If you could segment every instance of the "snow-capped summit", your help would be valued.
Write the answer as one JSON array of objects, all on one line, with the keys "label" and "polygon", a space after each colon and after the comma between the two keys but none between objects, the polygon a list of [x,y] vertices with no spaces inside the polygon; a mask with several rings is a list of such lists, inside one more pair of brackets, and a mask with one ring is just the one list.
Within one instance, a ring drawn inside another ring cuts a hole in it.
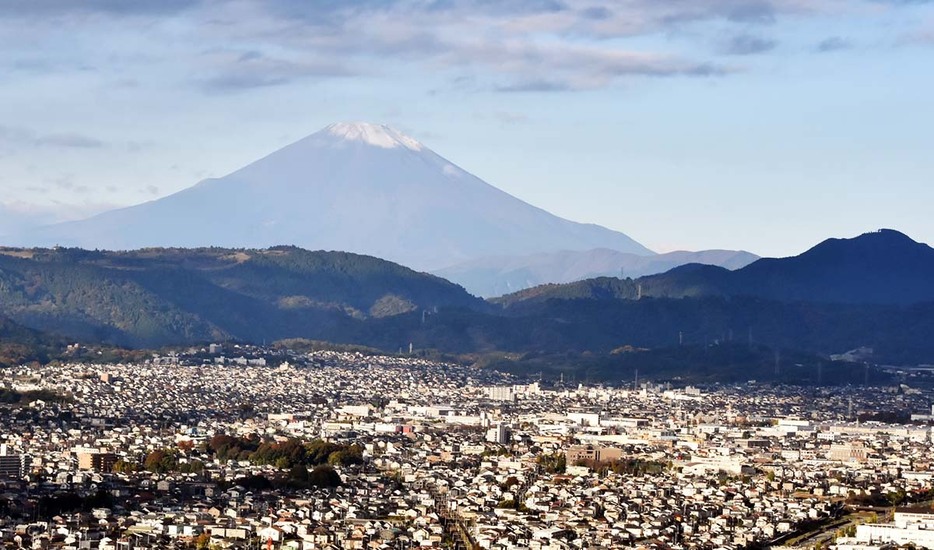
[{"label": "snow-capped summit", "polygon": [[416,151],[421,150],[423,146],[415,139],[385,125],[379,125],[363,122],[341,122],[327,126],[324,131],[329,135],[344,141],[361,142],[366,144],[389,149],[403,147]]},{"label": "snow-capped summit", "polygon": [[97,215],[89,219],[44,227],[11,240],[7,244],[117,249],[168,246],[264,247],[291,244],[310,249],[342,250],[373,255],[422,270],[436,269],[479,257],[604,248],[644,255],[654,254],[624,234],[601,227],[564,220],[520,200],[476,178],[408,136],[389,127],[365,123],[337,123],[294,143],[221,178],[205,180],[187,189],[158,200]]}]

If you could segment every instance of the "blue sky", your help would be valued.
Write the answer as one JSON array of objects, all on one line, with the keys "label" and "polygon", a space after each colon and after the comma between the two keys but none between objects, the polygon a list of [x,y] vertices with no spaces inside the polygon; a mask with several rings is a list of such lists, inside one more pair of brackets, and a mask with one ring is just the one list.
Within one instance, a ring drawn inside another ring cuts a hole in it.
[{"label": "blue sky", "polygon": [[0,233],[18,225],[78,217],[110,207],[147,201],[183,189],[206,177],[222,175],[337,120],[362,120],[393,125],[497,187],[564,217],[621,230],[654,250],[739,248],[765,255],[792,255],[829,236],[850,236],[881,227],[893,227],[927,243],[934,240],[934,2],[922,0],[468,0],[382,1],[227,0],[3,0],[0,9]]}]

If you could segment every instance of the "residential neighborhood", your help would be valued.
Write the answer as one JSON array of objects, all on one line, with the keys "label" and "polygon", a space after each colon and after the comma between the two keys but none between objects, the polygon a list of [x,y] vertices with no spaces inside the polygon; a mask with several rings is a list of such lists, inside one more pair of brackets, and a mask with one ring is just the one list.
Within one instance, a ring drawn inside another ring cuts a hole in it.
[{"label": "residential neighborhood", "polygon": [[838,547],[842,550],[909,544],[932,546],[932,394],[907,386],[798,387],[757,384],[691,386],[645,381],[620,387],[563,384],[560,380],[523,379],[489,370],[403,355],[387,356],[335,351],[292,352],[280,349],[215,345],[156,356],[137,364],[55,363],[4,369],[0,443],[0,533],[4,547],[121,550],[168,548],[406,549],[410,548],[557,549],[586,548],[758,548],[777,545]]}]

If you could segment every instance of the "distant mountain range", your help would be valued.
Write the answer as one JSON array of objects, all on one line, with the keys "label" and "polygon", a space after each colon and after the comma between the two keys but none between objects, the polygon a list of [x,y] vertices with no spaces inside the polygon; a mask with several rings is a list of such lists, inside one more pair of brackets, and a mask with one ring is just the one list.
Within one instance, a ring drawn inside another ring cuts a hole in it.
[{"label": "distant mountain range", "polygon": [[294,245],[309,249],[338,250],[377,256],[421,270],[437,269],[484,256],[507,256],[559,251],[606,248],[637,255],[653,255],[651,251],[624,234],[595,225],[568,221],[524,202],[480,180],[412,138],[390,128],[366,123],[336,123],[224,177],[206,180],[172,195],[139,205],[106,212],[88,219],[48,226],[5,238],[4,243],[19,246],[61,246],[91,249],[129,250],[150,247],[199,247],[206,246],[261,248],[280,245]]},{"label": "distant mountain range", "polygon": [[[792,357],[797,352],[827,356],[861,347],[874,349],[873,361],[897,364],[934,363],[934,250],[897,232],[886,230],[848,239],[830,239],[797,257],[759,260],[736,271],[691,263],[662,274],[632,279],[606,277],[571,283],[544,285],[484,302],[446,280],[372,257],[339,252],[311,252],[293,247],[262,249],[150,249],[131,252],[92,252],[76,249],[0,249],[0,314],[24,326],[86,341],[146,346],[232,340],[258,343],[286,338],[303,338],[364,345],[391,351],[409,347],[458,354],[511,353],[585,358],[602,375],[651,363],[649,355],[633,359],[626,350],[663,350],[684,345],[697,348],[689,353],[660,351],[652,357],[671,365],[703,355],[708,375],[716,371],[715,357],[734,360],[732,377],[744,375],[739,365],[751,362],[762,368],[767,357]],[[751,355],[741,350],[705,355],[708,347],[742,343],[757,350]],[[688,372],[691,364],[681,364],[679,372]]]},{"label": "distant mountain range", "polygon": [[523,256],[481,258],[432,272],[465,287],[470,292],[481,297],[494,297],[549,283],[566,283],[604,276],[626,278],[634,278],[665,272],[675,267],[693,263],[719,266],[731,270],[741,268],[757,260],[758,256],[745,251],[711,250],[696,252],[678,251],[648,256],[603,249],[596,249],[587,251],[564,251]]},{"label": "distant mountain range", "polygon": [[633,281],[610,279],[582,281],[568,285],[542,286],[502,298],[504,304],[530,300],[541,301],[553,298],[609,298],[632,299],[640,295],[644,297],[671,298],[723,296],[744,296],[783,302],[906,305],[934,301],[934,249],[894,230],[885,229],[848,239],[829,239],[798,256],[778,259],[764,258],[734,271],[715,266],[694,264],[682,265],[662,274],[644,277]]},{"label": "distant mountain range", "polygon": [[666,276],[648,280],[648,293],[660,297],[674,297],[699,294],[748,295],[782,301],[829,302],[859,304],[892,304],[903,305],[934,301],[934,248],[917,242],[897,231],[884,229],[849,239],[829,239],[798,256],[781,259],[762,259],[734,272],[712,268],[689,268],[675,269]]},{"label": "distant mountain range", "polygon": [[336,123],[223,177],[206,180],[175,194],[135,206],[105,212],[87,219],[42,226],[38,218],[0,207],[0,241],[7,245],[122,250],[152,247],[196,247],[263,248],[289,244],[307,249],[336,250],[375,256],[442,276],[485,298],[548,283],[562,283],[600,276],[636,277],[663,272],[686,263],[701,263],[736,269],[757,258],[750,253],[718,250],[656,254],[624,234],[595,225],[568,221],[528,204],[480,180],[408,136],[390,127],[361,123]]}]

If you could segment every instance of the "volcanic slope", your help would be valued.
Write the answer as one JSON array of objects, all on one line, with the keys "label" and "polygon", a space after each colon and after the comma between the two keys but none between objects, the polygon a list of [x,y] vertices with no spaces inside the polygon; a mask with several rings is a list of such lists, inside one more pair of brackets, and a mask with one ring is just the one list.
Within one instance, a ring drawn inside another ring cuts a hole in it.
[{"label": "volcanic slope", "polygon": [[337,250],[376,256],[426,272],[487,255],[507,256],[559,251],[604,248],[640,255],[653,255],[651,251],[624,234],[600,226],[564,220],[493,187],[430,150],[420,142],[389,127],[363,123],[336,123],[226,176],[203,181],[176,194],[135,206],[111,211],[83,220],[48,226],[5,239],[7,244],[22,246],[62,246],[92,249],[126,250],[150,247],[201,247],[206,246],[260,248],[291,244],[310,250]]}]

